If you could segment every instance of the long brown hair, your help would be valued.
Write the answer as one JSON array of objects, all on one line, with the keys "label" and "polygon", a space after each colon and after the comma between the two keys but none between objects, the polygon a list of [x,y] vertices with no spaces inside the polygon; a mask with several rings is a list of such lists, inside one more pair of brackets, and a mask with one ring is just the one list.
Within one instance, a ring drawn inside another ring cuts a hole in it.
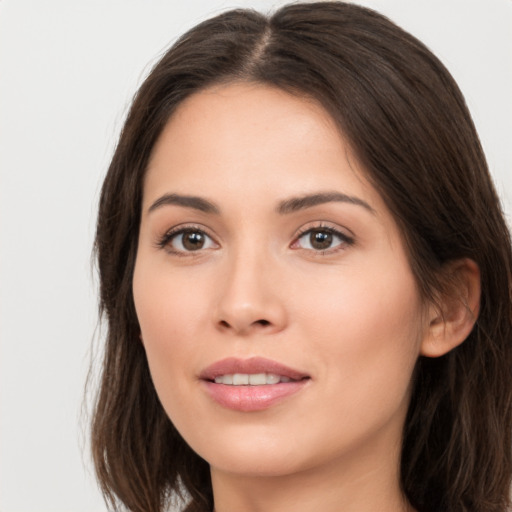
[{"label": "long brown hair", "polygon": [[401,486],[410,503],[420,512],[504,512],[508,507],[511,476],[512,388],[512,259],[510,238],[479,140],[461,92],[446,69],[422,43],[373,10],[339,1],[286,5],[269,17],[250,10],[232,10],[200,24],[179,39],[151,72],[134,99],[102,189],[97,228],[96,246],[100,278],[100,307],[108,326],[101,382],[92,423],[92,448],[98,478],[107,501],[115,508],[121,504],[134,512],[162,512],[173,496],[184,496],[188,511],[209,511],[214,506],[208,464],[190,449],[176,431],[159,402],[150,377],[132,297],[132,279],[136,253],[144,175],[151,151],[169,117],[186,97],[214,84],[237,81],[259,82],[317,100],[330,113],[397,221],[408,247],[411,265],[424,299],[432,301],[444,285],[443,270],[449,261],[471,257],[480,267],[482,291],[480,315],[467,341],[440,359],[419,358],[414,376],[412,398],[404,430],[401,464]]}]

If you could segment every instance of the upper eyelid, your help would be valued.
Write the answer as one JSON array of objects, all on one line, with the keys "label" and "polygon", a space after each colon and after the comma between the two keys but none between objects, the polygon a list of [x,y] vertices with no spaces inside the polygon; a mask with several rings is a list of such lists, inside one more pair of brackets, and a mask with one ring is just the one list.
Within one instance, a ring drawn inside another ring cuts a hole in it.
[{"label": "upper eyelid", "polygon": [[294,235],[294,240],[313,230],[318,229],[323,229],[334,232],[351,239],[355,238],[355,234],[348,228],[340,225],[333,222],[327,221],[313,221],[306,223],[297,230]]},{"label": "upper eyelid", "polygon": [[172,227],[168,229],[164,232],[164,236],[178,234],[187,231],[200,231],[213,238],[215,236],[211,234],[210,229],[202,225],[194,223],[183,223]]},{"label": "upper eyelid", "polygon": [[215,235],[206,227],[195,223],[191,224],[185,223],[181,223],[166,230],[161,234],[156,235],[156,241],[155,245],[158,247],[162,247],[168,243],[174,237],[184,233],[188,231],[199,231],[203,233],[211,239],[217,244],[219,243]]}]

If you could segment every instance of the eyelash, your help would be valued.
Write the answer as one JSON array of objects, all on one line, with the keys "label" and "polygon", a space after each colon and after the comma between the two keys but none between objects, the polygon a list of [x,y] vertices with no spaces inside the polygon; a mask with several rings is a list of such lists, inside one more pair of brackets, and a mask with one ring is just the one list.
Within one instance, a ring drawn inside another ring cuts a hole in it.
[{"label": "eyelash", "polygon": [[339,239],[341,242],[333,247],[329,247],[324,250],[306,249],[302,249],[310,252],[315,256],[322,256],[335,253],[353,245],[354,245],[355,241],[353,237],[333,227],[320,224],[300,229],[291,246],[297,245],[300,239],[315,232],[327,233]]},{"label": "eyelash", "polygon": [[[329,254],[333,254],[348,247],[353,245],[355,242],[354,238],[330,226],[319,224],[300,229],[290,246],[292,248],[305,250],[316,256],[321,256]],[[194,256],[196,252],[199,253],[204,249],[202,247],[196,250],[182,250],[173,248],[171,242],[179,236],[188,233],[198,233],[210,240],[213,244],[217,244],[210,235],[201,227],[192,225],[174,227],[157,240],[157,247],[161,249],[165,249],[170,253],[179,257]],[[329,247],[324,250],[309,248],[294,247],[305,235],[310,235],[315,232],[326,233],[341,240],[338,244],[333,247]]]},{"label": "eyelash", "polygon": [[166,232],[163,236],[159,238],[156,244],[158,248],[167,250],[170,253],[180,257],[193,256],[195,252],[199,253],[202,248],[195,251],[178,250],[172,247],[171,242],[180,235],[183,235],[187,233],[198,233],[210,240],[215,244],[212,237],[201,227],[193,225],[187,225],[185,226],[178,226]]}]

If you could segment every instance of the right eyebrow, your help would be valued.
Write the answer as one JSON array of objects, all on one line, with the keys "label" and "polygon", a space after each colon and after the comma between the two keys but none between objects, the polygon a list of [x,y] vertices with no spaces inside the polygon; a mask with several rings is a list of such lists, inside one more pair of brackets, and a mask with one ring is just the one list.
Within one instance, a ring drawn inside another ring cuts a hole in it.
[{"label": "right eyebrow", "polygon": [[157,209],[167,205],[175,205],[198,210],[205,213],[219,214],[220,212],[219,208],[213,203],[203,198],[196,196],[190,196],[171,193],[169,194],[165,194],[153,202],[148,209],[148,213],[150,213]]}]

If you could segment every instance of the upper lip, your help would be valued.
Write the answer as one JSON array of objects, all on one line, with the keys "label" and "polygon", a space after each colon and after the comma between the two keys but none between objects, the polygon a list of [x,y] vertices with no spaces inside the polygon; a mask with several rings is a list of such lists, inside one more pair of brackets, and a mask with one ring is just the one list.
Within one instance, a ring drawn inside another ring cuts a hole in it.
[{"label": "upper lip", "polygon": [[216,362],[204,369],[199,375],[200,379],[213,381],[217,376],[235,374],[248,374],[269,373],[290,378],[292,380],[301,380],[310,376],[298,370],[294,369],[272,360],[260,357],[254,357],[247,359],[242,359],[231,357]]}]

